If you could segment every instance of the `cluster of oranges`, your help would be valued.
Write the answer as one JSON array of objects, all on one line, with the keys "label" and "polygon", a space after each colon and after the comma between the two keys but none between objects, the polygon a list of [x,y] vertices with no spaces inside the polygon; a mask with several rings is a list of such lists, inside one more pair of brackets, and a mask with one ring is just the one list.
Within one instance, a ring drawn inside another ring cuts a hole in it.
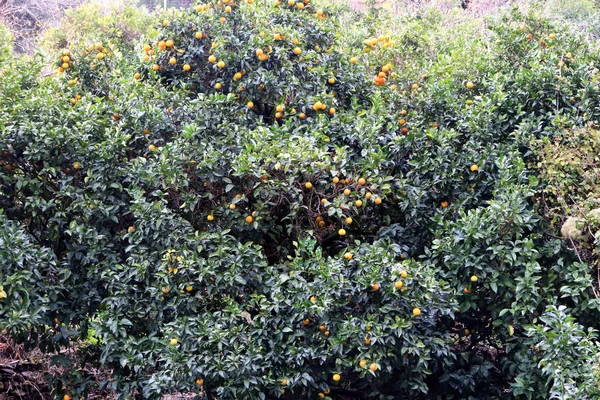
[{"label": "cluster of oranges", "polygon": [[[306,5],[308,5],[310,0],[297,1],[295,0],[287,0],[287,2],[285,2],[289,8],[296,8],[300,10],[304,9]],[[277,7],[281,5],[283,1],[279,0],[275,0],[274,5]]]},{"label": "cluster of oranges", "polygon": [[56,73],[62,73],[73,66],[73,61],[71,57],[71,53],[70,50],[66,49],[61,52],[60,58],[58,61],[58,69],[57,67]]},{"label": "cluster of oranges", "polygon": [[385,36],[383,35],[376,38],[374,37],[367,39],[362,42],[365,46],[364,52],[370,52],[376,48],[380,43],[382,48],[387,48],[391,47],[394,43],[394,42],[390,40],[389,36]]},{"label": "cluster of oranges", "polygon": [[105,58],[109,51],[101,42],[99,42],[94,44],[90,44],[87,49],[84,53],[86,56],[95,52],[97,60],[101,60]]},{"label": "cluster of oranges", "polygon": [[392,65],[393,64],[389,63],[382,66],[381,70],[378,74],[374,79],[374,83],[376,86],[380,86],[384,84],[385,84],[387,76],[390,72]]}]

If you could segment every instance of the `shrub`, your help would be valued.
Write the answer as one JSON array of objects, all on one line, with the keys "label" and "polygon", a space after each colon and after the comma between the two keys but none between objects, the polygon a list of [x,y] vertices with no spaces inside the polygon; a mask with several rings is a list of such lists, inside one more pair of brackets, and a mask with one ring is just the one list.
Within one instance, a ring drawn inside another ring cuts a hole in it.
[{"label": "shrub", "polygon": [[[158,398],[166,393],[199,391],[201,397],[262,399],[358,396],[380,398],[494,398],[504,395],[547,398],[563,383],[584,382],[590,394],[594,375],[543,368],[539,362],[593,351],[591,334],[581,346],[548,347],[548,327],[563,339],[572,331],[583,338],[580,325],[597,330],[598,299],[588,259],[576,257],[560,239],[536,199],[561,184],[571,186],[579,171],[568,171],[551,182],[564,167],[550,144],[566,131],[598,122],[597,55],[585,38],[557,29],[546,18],[514,11],[477,29],[474,20],[449,32],[434,11],[405,19],[396,33],[385,22],[375,27],[340,7],[320,9],[310,2],[214,2],[181,11],[170,10],[156,16],[155,30],[136,45],[137,58],[107,38],[89,38],[53,57],[57,77],[39,77],[40,62],[9,61],[8,84],[0,87],[1,200],[3,236],[0,269],[2,329],[46,351],[95,338],[83,348],[94,364],[110,368],[114,376],[101,384],[119,398]],[[85,397],[94,381],[72,358],[57,357],[69,372],[51,379],[56,396]],[[353,18],[359,23],[354,35],[338,23]],[[563,147],[575,154],[576,145]]]}]

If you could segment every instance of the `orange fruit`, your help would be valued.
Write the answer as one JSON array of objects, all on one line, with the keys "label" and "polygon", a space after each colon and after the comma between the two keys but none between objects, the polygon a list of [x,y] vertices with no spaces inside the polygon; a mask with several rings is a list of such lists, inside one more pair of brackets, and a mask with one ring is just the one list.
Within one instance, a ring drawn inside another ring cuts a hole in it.
[{"label": "orange fruit", "polygon": [[276,119],[279,119],[283,117],[281,116],[283,116],[281,112],[277,112],[275,115]]},{"label": "orange fruit", "polygon": [[396,289],[401,289],[403,286],[403,282],[401,281],[396,281],[394,285]]},{"label": "orange fruit", "polygon": [[258,48],[255,52],[257,56],[259,56],[264,55],[264,51],[263,50],[259,48],[259,50]]},{"label": "orange fruit", "polygon": [[469,81],[470,82],[467,82],[465,86],[466,86],[467,89],[471,89],[475,86],[474,85],[473,83]]},{"label": "orange fruit", "polygon": [[379,291],[380,287],[381,286],[377,283],[375,283],[371,285],[373,290],[375,291]]},{"label": "orange fruit", "polygon": [[351,260],[353,256],[352,253],[348,252],[347,251],[344,255],[344,258],[347,260]]},{"label": "orange fruit", "polygon": [[129,226],[128,228],[128,232],[132,232],[136,229],[132,226]]},{"label": "orange fruit", "polygon": [[307,189],[311,189],[313,186],[311,182],[307,182],[306,181],[305,186]]},{"label": "orange fruit", "polygon": [[471,172],[477,172],[478,170],[479,169],[477,164],[473,164],[470,168]]},{"label": "orange fruit", "polygon": [[345,189],[343,193],[347,196],[349,196],[351,193],[350,189]]},{"label": "orange fruit", "polygon": [[134,75],[134,79],[139,80],[141,78],[141,74],[139,73],[135,73]]},{"label": "orange fruit", "polygon": [[346,230],[342,228],[343,229],[339,229],[338,234],[341,236],[345,236],[346,234]]},{"label": "orange fruit", "polygon": [[218,67],[222,69],[223,68],[225,67],[225,62],[223,61],[219,61],[217,64]]},{"label": "orange fruit", "polygon": [[356,207],[361,207],[363,204],[364,203],[360,200],[357,200],[355,203]]},{"label": "orange fruit", "polygon": [[71,400],[71,397],[70,396],[66,394],[66,395],[63,396],[63,400]]},{"label": "orange fruit", "polygon": [[196,380],[196,384],[200,386],[203,386],[204,382],[204,380],[200,378]]},{"label": "orange fruit", "polygon": [[216,83],[215,85],[215,89],[217,90],[221,90],[222,88],[222,84],[220,83]]},{"label": "orange fruit", "polygon": [[203,33],[201,32],[196,32],[195,36],[197,40],[198,39],[201,39],[203,37]]},{"label": "orange fruit", "polygon": [[104,53],[98,53],[97,58],[101,60],[102,59],[106,56],[105,55]]},{"label": "orange fruit", "polygon": [[359,365],[362,369],[363,368],[366,366],[367,362],[367,361],[363,359],[364,360],[360,360]]},{"label": "orange fruit", "polygon": [[159,69],[160,68],[158,64],[154,64],[152,68],[154,71],[158,71]]},{"label": "orange fruit", "polygon": [[371,343],[371,339],[366,337],[364,338],[364,342],[366,345],[370,345]]},{"label": "orange fruit", "polygon": [[364,185],[366,184],[366,180],[363,178],[359,178],[358,181],[359,185]]},{"label": "orange fruit", "polygon": [[448,203],[447,201],[442,201],[440,205],[441,205],[442,208],[447,208],[449,204]]},{"label": "orange fruit", "polygon": [[408,275],[407,271],[401,271],[400,275],[402,278],[406,278]]},{"label": "orange fruit", "polygon": [[351,225],[353,223],[353,219],[351,217],[347,217],[345,220],[346,224]]},{"label": "orange fruit", "polygon": [[174,57],[173,57],[169,59],[169,64],[174,65],[177,63],[177,59]]},{"label": "orange fruit", "polygon": [[332,107],[329,109],[329,114],[332,115],[334,115],[336,113],[336,109]]},{"label": "orange fruit", "polygon": [[216,58],[214,55],[210,55],[212,56],[209,56],[208,61],[211,63],[215,63],[217,59]]},{"label": "orange fruit", "polygon": [[317,298],[315,296],[311,296],[310,301],[314,303],[315,301],[316,303]]},{"label": "orange fruit", "polygon": [[155,145],[151,144],[151,146],[150,144],[148,148],[149,150],[150,151],[155,151],[156,149]]},{"label": "orange fruit", "polygon": [[307,326],[308,325],[310,324],[310,320],[308,318],[303,320],[303,325]]},{"label": "orange fruit", "polygon": [[305,113],[301,113],[297,116],[301,119],[305,119],[306,118],[306,114]]},{"label": "orange fruit", "polygon": [[369,369],[374,372],[377,371],[378,368],[377,364],[373,363],[371,363]]},{"label": "orange fruit", "polygon": [[178,343],[178,339],[174,338],[172,340],[171,338],[170,344],[173,345],[177,345]]},{"label": "orange fruit", "polygon": [[333,381],[337,382],[340,381],[341,377],[340,374],[336,374],[338,373],[334,374],[332,378],[333,380]]},{"label": "orange fruit", "polygon": [[374,200],[374,201],[376,205],[380,205],[382,203],[382,199],[378,197]]},{"label": "orange fruit", "polygon": [[414,308],[412,311],[412,312],[414,316],[418,316],[421,315],[421,310],[418,308]]},{"label": "orange fruit", "polygon": [[245,222],[249,224],[253,222],[253,217],[250,215],[245,218]]},{"label": "orange fruit", "polygon": [[350,59],[350,63],[352,64],[356,64],[357,60],[355,57],[353,57]]},{"label": "orange fruit", "polygon": [[295,47],[293,50],[293,52],[295,55],[299,55],[303,52],[302,51],[299,47]]},{"label": "orange fruit", "polygon": [[470,280],[472,281],[470,282],[476,282],[478,281],[478,277],[476,275],[472,275],[474,276],[471,276]]},{"label": "orange fruit", "polygon": [[236,209],[236,205],[234,204],[230,204],[229,207],[231,210],[235,210]]},{"label": "orange fruit", "polygon": [[333,183],[336,184],[340,182],[339,178],[338,177],[334,177],[333,179]]},{"label": "orange fruit", "polygon": [[251,109],[254,107],[254,103],[251,101],[250,100],[247,104],[247,107]]},{"label": "orange fruit", "polygon": [[212,215],[208,215],[207,218],[208,221],[212,221],[214,220],[214,216]]},{"label": "orange fruit", "polygon": [[281,385],[286,386],[288,383],[286,379],[284,379],[281,381]]},{"label": "orange fruit", "polygon": [[365,196],[367,200],[371,199],[372,195],[372,194],[371,192],[367,192]]},{"label": "orange fruit", "polygon": [[191,67],[189,64],[185,64],[183,67],[183,70],[187,72],[188,71],[192,68]]},{"label": "orange fruit", "polygon": [[333,77],[332,77],[328,79],[328,83],[330,84],[334,84],[336,81],[337,80]]},{"label": "orange fruit", "polygon": [[168,39],[165,43],[167,47],[171,47],[174,46],[174,41],[169,39],[169,41]]}]

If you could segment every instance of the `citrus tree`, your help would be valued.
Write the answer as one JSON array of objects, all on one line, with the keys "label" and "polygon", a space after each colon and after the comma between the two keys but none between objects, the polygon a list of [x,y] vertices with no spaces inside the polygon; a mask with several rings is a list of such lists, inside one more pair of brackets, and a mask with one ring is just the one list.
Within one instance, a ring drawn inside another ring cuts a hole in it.
[{"label": "citrus tree", "polygon": [[[600,106],[597,94],[598,56],[589,40],[552,25],[546,18],[514,11],[488,23],[483,31],[477,21],[446,30],[439,12],[406,18],[400,29],[382,16],[373,28],[371,18],[350,13],[342,7],[321,7],[310,1],[226,1],[198,3],[192,9],[156,13],[154,29],[137,43],[115,43],[99,36],[61,50],[51,60],[55,76],[41,76],[42,60],[1,58],[0,119],[1,124],[0,221],[0,326],[15,338],[50,353],[76,342],[87,355],[84,361],[67,353],[53,354],[66,372],[51,378],[54,396],[84,399],[95,385],[121,398],[159,398],[166,393],[193,392],[200,398],[496,398],[502,395],[529,398],[596,396],[596,375],[585,371],[581,362],[565,373],[565,362],[580,353],[593,364],[598,307],[597,284],[590,273],[593,256],[578,257],[559,236],[539,195],[556,186],[544,165],[551,162],[539,149],[575,129],[598,123]],[[98,383],[79,366],[86,361],[112,370],[112,379]],[[358,25],[352,30],[340,22],[353,18]]]}]

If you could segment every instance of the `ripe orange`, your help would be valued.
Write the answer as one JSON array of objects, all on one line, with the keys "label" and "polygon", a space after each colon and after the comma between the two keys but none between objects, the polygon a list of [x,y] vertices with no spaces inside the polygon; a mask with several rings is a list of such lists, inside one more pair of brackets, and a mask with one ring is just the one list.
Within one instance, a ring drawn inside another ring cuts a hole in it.
[{"label": "ripe orange", "polygon": [[406,278],[408,275],[407,271],[401,271],[400,275],[402,278]]},{"label": "ripe orange", "polygon": [[371,363],[369,369],[374,372],[377,371],[378,368],[377,364],[373,363]]},{"label": "ripe orange", "polygon": [[299,47],[295,47],[293,50],[293,52],[295,55],[299,55],[303,52],[302,51]]},{"label": "ripe orange", "polygon": [[232,10],[230,6],[228,6],[225,8],[225,12],[230,13],[231,13]]},{"label": "ripe orange", "polygon": [[305,113],[301,113],[297,116],[301,119],[305,119],[306,118],[306,114]]},{"label": "ripe orange", "polygon": [[441,205],[442,208],[447,208],[449,204],[448,203],[447,201],[442,201],[440,205]]},{"label": "ripe orange", "polygon": [[235,210],[236,209],[236,205],[234,204],[230,204],[229,207],[231,210]]},{"label": "ripe orange", "polygon": [[283,114],[280,112],[276,112],[275,116],[276,118],[277,119],[278,119],[282,118]]},{"label": "ripe orange", "polygon": [[254,103],[251,101],[250,100],[247,104],[247,107],[251,109],[254,107]]},{"label": "ripe orange", "polygon": [[178,343],[178,339],[174,338],[172,340],[171,338],[170,344],[173,345],[177,345]]},{"label": "ripe orange", "polygon": [[104,58],[105,56],[105,54],[103,53],[98,53],[97,58],[100,60]]},{"label": "ripe orange", "polygon": [[222,17],[219,18],[221,19],[219,19],[221,23],[225,23],[226,22],[226,18]]},{"label": "ripe orange", "polygon": [[150,130],[146,128],[145,128],[143,132],[146,136],[147,135],[150,133]]},{"label": "ripe orange", "polygon": [[358,207],[361,207],[363,204],[364,203],[360,200],[356,200],[355,204],[357,208]]},{"label": "ripe orange", "polygon": [[411,88],[414,90],[418,89],[419,87],[419,85],[415,83],[416,84],[412,84]]},{"label": "ripe orange", "polygon": [[324,325],[320,325],[319,329],[321,332],[325,332],[326,330],[326,326]]},{"label": "ripe orange", "polygon": [[342,228],[343,229],[339,229],[338,234],[341,236],[345,236],[346,234],[346,230]]},{"label": "ripe orange", "polygon": [[204,382],[204,380],[200,378],[196,380],[196,384],[200,386],[203,386]]},{"label": "ripe orange", "polygon": [[308,318],[303,320],[303,325],[305,325],[305,326],[309,325],[310,321]]},{"label": "ripe orange", "polygon": [[362,369],[363,368],[366,366],[367,362],[367,361],[363,359],[364,360],[360,360],[359,365]]},{"label": "ripe orange", "polygon": [[469,81],[470,82],[467,82],[465,86],[466,86],[467,89],[471,89],[475,86],[474,85],[473,83]]},{"label": "ripe orange", "polygon": [[225,62],[223,61],[219,61],[217,64],[218,67],[222,69],[223,68],[225,67]]},{"label": "ripe orange", "polygon": [[245,218],[245,222],[249,224],[253,222],[253,217],[250,215]]},{"label": "ripe orange", "polygon": [[170,47],[174,46],[174,41],[170,39],[165,42],[165,43],[167,47]]},{"label": "ripe orange", "polygon": [[367,200],[371,199],[372,195],[372,194],[371,192],[367,192],[365,196]]},{"label": "ripe orange", "polygon": [[332,378],[333,380],[333,381],[337,382],[340,381],[341,377],[340,374],[336,374],[338,373],[334,374]]},{"label": "ripe orange", "polygon": [[187,72],[188,71],[192,68],[191,67],[189,64],[185,64],[183,67],[183,70]]},{"label": "ripe orange", "polygon": [[285,379],[284,378],[281,382],[282,385],[285,386],[288,384],[287,380]]},{"label": "ripe orange", "polygon": [[324,398],[325,396],[325,394],[321,392],[319,392],[318,395],[320,398]]},{"label": "ripe orange", "polygon": [[330,333],[329,331],[325,331],[324,335],[327,337],[331,334]]},{"label": "ripe orange", "polygon": [[159,69],[160,68],[158,64],[154,64],[152,68],[154,71],[158,71]]},{"label": "ripe orange", "polygon": [[366,180],[363,178],[359,178],[358,181],[359,185],[364,185],[366,184]]},{"label": "ripe orange", "polygon": [[414,308],[412,311],[413,315],[416,316],[420,316],[421,314],[421,310],[418,308]]},{"label": "ripe orange", "polygon": [[326,224],[325,221],[319,221],[319,227],[323,228]]},{"label": "ripe orange", "polygon": [[471,276],[470,280],[472,281],[470,282],[476,282],[478,281],[478,277],[476,275],[472,275],[474,276]]},{"label": "ripe orange", "polygon": [[403,282],[401,281],[396,281],[394,285],[396,289],[401,289],[403,286]]},{"label": "ripe orange", "polygon": [[352,64],[356,64],[357,60],[355,57],[353,57],[350,59],[350,63]]},{"label": "ripe orange", "polygon": [[173,57],[169,59],[169,64],[174,65],[177,63],[177,59],[174,57]]},{"label": "ripe orange", "polygon": [[222,88],[222,84],[220,83],[216,83],[215,85],[215,89],[217,90],[221,90]]},{"label": "ripe orange", "polygon": [[307,189],[311,189],[313,186],[311,182],[307,182],[306,181],[305,186]]},{"label": "ripe orange", "polygon": [[375,291],[379,291],[380,287],[381,286],[377,283],[375,283],[371,285],[373,290]]},{"label": "ripe orange", "polygon": [[63,396],[63,400],[71,400],[71,397],[70,396],[66,394],[66,395]]},{"label": "ripe orange", "polygon": [[216,58],[214,55],[210,55],[212,56],[209,56],[208,61],[211,63],[215,63],[217,59]]},{"label": "ripe orange", "polygon": [[380,205],[382,203],[382,199],[378,197],[374,200],[374,201],[376,205]]},{"label": "ripe orange", "polygon": [[214,220],[214,216],[212,215],[208,215],[207,218],[208,221],[212,221]]},{"label": "ripe orange", "polygon": [[135,230],[134,226],[129,226],[128,228],[128,232],[133,232]]},{"label": "ripe orange", "polygon": [[347,260],[351,260],[353,257],[352,253],[348,252],[347,251],[344,255],[344,258]]},{"label": "ripe orange", "polygon": [[353,223],[353,219],[351,217],[347,217],[345,220],[346,224],[351,225]]},{"label": "ripe orange", "polygon": [[364,342],[366,345],[370,345],[371,343],[371,339],[366,337],[364,338]]},{"label": "ripe orange", "polygon": [[330,84],[334,84],[336,81],[337,80],[333,77],[332,77],[328,79],[328,83]]},{"label": "ripe orange", "polygon": [[343,193],[347,196],[349,196],[351,193],[350,189],[345,189]]},{"label": "ripe orange", "polygon": [[336,184],[340,182],[338,181],[340,181],[338,177],[337,176],[333,178],[333,183]]},{"label": "ripe orange", "polygon": [[198,39],[201,39],[203,37],[203,33],[201,32],[196,32],[195,36],[197,40]]},{"label": "ripe orange", "polygon": [[465,287],[463,291],[465,292],[463,293],[469,294],[471,292],[470,289]]},{"label": "ripe orange", "polygon": [[479,169],[477,164],[473,164],[470,168],[471,172],[477,172],[478,170]]},{"label": "ripe orange", "polygon": [[141,78],[141,74],[139,73],[135,73],[134,75],[134,79],[139,80]]},{"label": "ripe orange", "polygon": [[156,149],[155,145],[151,144],[151,146],[150,144],[148,148],[149,150],[150,151],[155,151]]},{"label": "ripe orange", "polygon": [[329,109],[329,114],[332,115],[334,115],[336,113],[336,109],[332,107]]},{"label": "ripe orange", "polygon": [[311,296],[310,301],[314,303],[315,301],[316,303],[317,298],[315,296]]},{"label": "ripe orange", "polygon": [[407,122],[406,121],[405,119],[401,119],[397,122],[401,125],[403,125]]}]

